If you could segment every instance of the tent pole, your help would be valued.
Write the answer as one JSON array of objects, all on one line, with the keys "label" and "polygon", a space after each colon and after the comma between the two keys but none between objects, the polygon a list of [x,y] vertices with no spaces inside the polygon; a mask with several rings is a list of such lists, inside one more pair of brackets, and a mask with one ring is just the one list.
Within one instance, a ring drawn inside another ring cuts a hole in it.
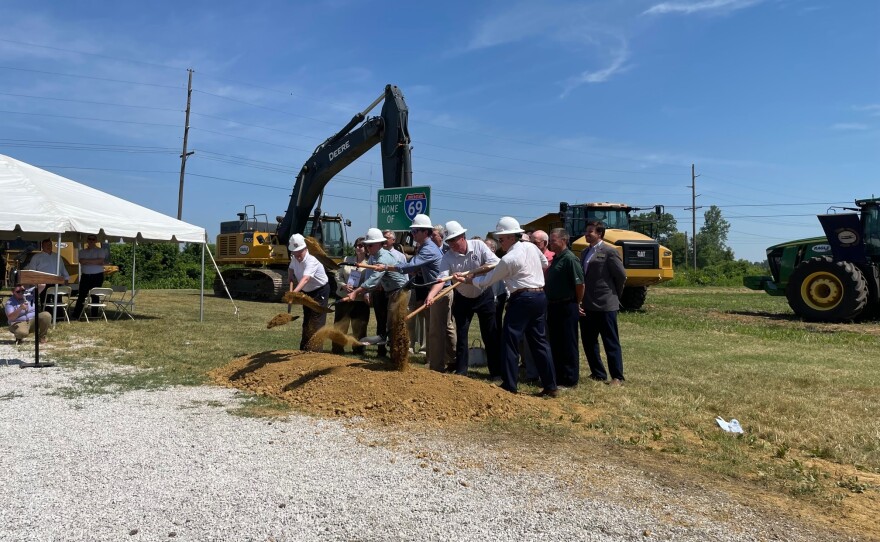
[{"label": "tent pole", "polygon": [[200,308],[200,322],[204,322],[204,293],[205,271],[205,249],[207,242],[207,236],[202,244],[201,257],[201,275]]},{"label": "tent pole", "polygon": [[[137,241],[136,238],[133,242],[132,259],[132,292],[136,291],[135,290],[135,277],[136,259],[136,255]],[[134,311],[134,303],[132,302],[131,306],[131,310]],[[134,293],[131,294],[134,295]]]}]

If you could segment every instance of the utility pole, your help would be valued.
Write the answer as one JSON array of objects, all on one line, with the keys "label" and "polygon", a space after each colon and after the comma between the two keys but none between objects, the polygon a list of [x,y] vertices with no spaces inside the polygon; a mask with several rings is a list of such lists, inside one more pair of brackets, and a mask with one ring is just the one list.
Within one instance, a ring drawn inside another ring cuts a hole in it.
[{"label": "utility pole", "polygon": [[700,196],[696,192],[696,178],[700,176],[695,174],[695,165],[692,164],[691,172],[692,180],[692,184],[688,186],[692,191],[692,206],[684,210],[692,210],[692,236],[693,248],[692,252],[693,262],[693,269],[697,270],[697,252],[696,219],[696,210],[700,208],[696,206],[696,197]]},{"label": "utility pole", "polygon": [[182,220],[182,211],[185,170],[187,157],[195,153],[193,152],[187,152],[188,134],[190,126],[190,117],[192,86],[192,80],[193,70],[188,68],[188,81],[187,100],[185,116],[185,123],[182,154],[180,156],[181,162],[177,219]]}]

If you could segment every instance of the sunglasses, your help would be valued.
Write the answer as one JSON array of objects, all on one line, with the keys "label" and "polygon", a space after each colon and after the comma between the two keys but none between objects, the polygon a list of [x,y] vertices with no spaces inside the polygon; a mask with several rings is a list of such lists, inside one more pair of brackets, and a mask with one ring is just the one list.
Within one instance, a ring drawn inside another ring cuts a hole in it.
[{"label": "sunglasses", "polygon": [[355,248],[365,248],[365,245],[363,244],[359,244],[355,245]]},{"label": "sunglasses", "polygon": [[25,290],[23,288],[19,288],[14,290],[13,289],[13,293],[19,294],[17,293],[23,293]]}]

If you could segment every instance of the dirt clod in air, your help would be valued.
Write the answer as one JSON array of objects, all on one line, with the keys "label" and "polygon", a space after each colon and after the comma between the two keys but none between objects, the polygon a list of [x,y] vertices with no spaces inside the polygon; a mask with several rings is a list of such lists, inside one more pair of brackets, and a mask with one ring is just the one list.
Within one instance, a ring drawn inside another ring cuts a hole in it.
[{"label": "dirt clod in air", "polygon": [[336,329],[332,324],[328,324],[317,330],[310,339],[308,345],[309,350],[318,351],[323,347],[324,341],[328,340],[335,344],[345,347],[348,346],[360,346],[360,342],[355,338],[344,333]]},{"label": "dirt clod in air", "polygon": [[391,329],[389,331],[389,351],[392,364],[397,371],[405,371],[409,365],[409,342],[408,327],[405,318],[408,312],[408,296],[404,295],[397,295],[389,309],[392,315]]},{"label": "dirt clod in air", "polygon": [[279,313],[270,320],[267,325],[267,329],[271,329],[288,323],[299,318],[299,315],[292,315],[283,313]]},{"label": "dirt clod in air", "polygon": [[329,313],[333,311],[327,307],[323,307],[319,303],[309,296],[300,292],[293,292],[287,291],[282,298],[285,303],[292,304],[298,304],[320,313]]}]

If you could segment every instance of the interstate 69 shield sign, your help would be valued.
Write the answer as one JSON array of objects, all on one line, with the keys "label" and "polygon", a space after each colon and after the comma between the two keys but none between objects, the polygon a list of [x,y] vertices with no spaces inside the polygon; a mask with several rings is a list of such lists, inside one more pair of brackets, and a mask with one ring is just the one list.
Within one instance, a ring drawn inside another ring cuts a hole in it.
[{"label": "interstate 69 shield sign", "polygon": [[411,222],[415,217],[417,215],[426,213],[427,209],[427,194],[424,192],[417,192],[419,193],[406,194],[404,206],[406,216]]},{"label": "interstate 69 shield sign", "polygon": [[377,225],[380,229],[388,229],[398,231],[404,231],[409,229],[412,221],[417,214],[430,214],[430,186],[425,186],[384,189],[378,190]]}]

